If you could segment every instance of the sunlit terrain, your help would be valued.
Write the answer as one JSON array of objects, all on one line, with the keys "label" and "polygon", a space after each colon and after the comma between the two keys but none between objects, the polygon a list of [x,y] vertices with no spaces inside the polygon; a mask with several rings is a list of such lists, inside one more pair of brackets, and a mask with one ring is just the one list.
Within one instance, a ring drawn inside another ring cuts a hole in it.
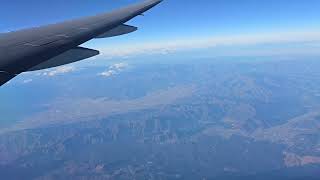
[{"label": "sunlit terrain", "polygon": [[[273,60],[263,60],[241,57],[229,59],[211,59],[192,61],[147,64],[131,62],[111,64],[104,68],[62,68],[43,72],[27,74],[14,81],[1,90],[1,97],[10,97],[10,105],[0,113],[16,112],[7,119],[19,117],[17,121],[4,121],[0,134],[0,170],[2,177],[12,178],[67,179],[93,178],[100,179],[108,178],[125,179],[200,179],[204,177],[221,179],[262,178],[274,177],[289,178],[319,177],[320,159],[319,133],[320,119],[319,101],[320,95],[320,74],[318,70],[320,65],[316,58],[277,61]],[[12,89],[18,89],[13,96]]]}]

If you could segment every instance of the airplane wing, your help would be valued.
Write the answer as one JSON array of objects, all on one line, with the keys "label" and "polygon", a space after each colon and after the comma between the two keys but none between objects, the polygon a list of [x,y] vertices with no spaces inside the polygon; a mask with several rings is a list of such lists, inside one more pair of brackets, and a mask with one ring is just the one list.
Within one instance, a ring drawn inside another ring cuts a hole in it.
[{"label": "airplane wing", "polygon": [[0,86],[7,82],[22,72],[37,70],[58,66],[74,62],[100,54],[98,51],[80,47],[78,46],[94,38],[105,38],[122,35],[136,31],[136,27],[130,26],[125,24],[126,22],[139,15],[140,15],[160,3],[163,0],[149,0],[107,13],[75,20],[39,27],[7,33],[0,34]]}]

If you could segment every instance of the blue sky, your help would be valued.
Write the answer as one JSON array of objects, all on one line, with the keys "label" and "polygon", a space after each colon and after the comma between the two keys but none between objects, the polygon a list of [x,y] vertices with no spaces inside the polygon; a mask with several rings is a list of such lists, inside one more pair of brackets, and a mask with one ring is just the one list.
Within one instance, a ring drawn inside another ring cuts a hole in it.
[{"label": "blue sky", "polygon": [[[233,44],[230,39],[242,39],[240,44],[238,41],[235,45],[243,44],[248,45],[245,39],[251,39],[248,44],[253,44],[258,43],[262,44],[269,39],[273,39],[277,43],[286,43],[286,48],[291,41],[296,44],[300,42],[303,44],[303,48],[310,48],[304,46],[306,42],[318,43],[320,39],[320,20],[320,0],[314,0],[224,0],[165,0],[161,5],[150,11],[143,17],[139,17],[129,22],[129,24],[139,27],[139,31],[132,34],[120,37],[108,39],[91,41],[85,45],[90,47],[102,49],[106,52],[112,52],[116,49],[124,49],[125,55],[135,52],[142,52],[162,49],[167,46],[173,49],[194,49],[196,45],[202,48],[208,48],[210,43],[216,46],[220,44],[213,40],[217,39],[221,43],[225,39],[230,41],[229,44]],[[107,11],[139,1],[135,0],[57,0],[53,1],[43,0],[12,0],[2,2],[0,14],[2,18],[0,25],[0,30],[5,31],[51,23],[95,14]],[[129,46],[139,47],[141,49],[133,49]],[[305,42],[303,37],[308,37]],[[264,37],[264,40],[258,39]],[[186,48],[185,44],[189,44]]]},{"label": "blue sky", "polygon": [[[156,30],[161,29],[161,35],[177,35],[189,33],[196,34],[200,32],[207,33],[228,33],[272,30],[292,28],[300,28],[319,27],[319,22],[320,14],[319,10],[320,6],[320,1],[316,0],[300,1],[302,0],[204,0],[195,1],[193,0],[166,0],[162,5],[149,12],[147,16],[134,22],[139,25],[154,26],[151,30]],[[2,18],[0,26],[2,30],[12,29],[57,22],[67,19],[91,15],[117,8],[135,2],[139,2],[136,0],[77,0],[57,0],[53,1],[35,0],[24,1],[23,0],[2,1],[0,15]],[[155,32],[149,33],[154,34]]]},{"label": "blue sky", "polygon": [[[140,60],[142,63],[167,60],[172,63],[171,58],[178,59],[183,63],[187,61],[220,56],[246,56],[250,55],[255,57],[268,55],[277,56],[276,60],[280,60],[279,55],[284,59],[309,55],[320,57],[320,0],[195,0],[165,0],[162,4],[148,12],[142,17],[138,17],[127,24],[139,27],[138,31],[128,35],[113,38],[94,40],[82,46],[99,50],[102,54],[93,61],[87,60],[75,64],[39,72],[22,74],[5,86],[9,88],[2,88],[3,105],[2,109],[14,109],[25,105],[17,105],[13,98],[25,96],[24,88],[17,92],[15,85],[23,86],[44,76],[49,77],[77,71],[80,66],[98,65],[99,66],[108,67],[108,63],[120,65],[127,64],[131,65],[131,60]],[[0,28],[2,32],[63,21],[104,12],[136,2],[136,0],[25,0],[5,0],[1,2],[0,13],[1,20]],[[105,72],[92,76],[111,76],[113,71],[107,68]],[[17,119],[24,113],[15,113]],[[13,84],[14,91],[9,87]]]}]

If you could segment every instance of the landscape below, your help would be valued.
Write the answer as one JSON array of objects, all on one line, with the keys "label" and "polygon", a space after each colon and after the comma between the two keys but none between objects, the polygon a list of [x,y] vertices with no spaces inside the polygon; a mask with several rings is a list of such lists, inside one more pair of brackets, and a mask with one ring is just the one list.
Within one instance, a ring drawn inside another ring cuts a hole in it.
[{"label": "landscape below", "polygon": [[0,112],[2,116],[0,124],[0,174],[3,179],[159,179],[253,179],[317,179],[320,175],[320,63],[316,58],[297,60],[215,60],[211,59],[185,62],[145,64],[137,63],[118,63],[107,67],[69,68],[44,71],[26,74],[0,89]]}]

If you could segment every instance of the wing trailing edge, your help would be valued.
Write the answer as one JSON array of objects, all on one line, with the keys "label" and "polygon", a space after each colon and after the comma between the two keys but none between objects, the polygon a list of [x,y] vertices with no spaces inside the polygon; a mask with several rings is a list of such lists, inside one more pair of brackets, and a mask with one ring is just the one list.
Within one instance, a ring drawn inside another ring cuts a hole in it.
[{"label": "wing trailing edge", "polygon": [[131,33],[138,30],[138,28],[136,27],[123,24],[122,24],[98,36],[95,38],[106,38],[111,37],[118,36]]},{"label": "wing trailing edge", "polygon": [[1,86],[9,81],[15,77],[17,75],[14,75],[4,71],[0,71],[0,86]]},{"label": "wing trailing edge", "polygon": [[99,51],[91,49],[81,47],[77,47],[69,50],[64,53],[57,56],[42,63],[37,65],[27,71],[33,71],[51,68],[60,66],[72,63],[85,59],[93,57],[97,55],[99,55]]}]

